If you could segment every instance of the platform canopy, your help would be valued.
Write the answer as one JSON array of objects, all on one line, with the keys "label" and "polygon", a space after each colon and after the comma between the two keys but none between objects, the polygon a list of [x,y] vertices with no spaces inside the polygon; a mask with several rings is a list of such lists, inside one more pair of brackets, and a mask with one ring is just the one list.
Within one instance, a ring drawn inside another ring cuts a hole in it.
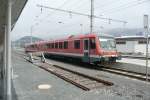
[{"label": "platform canopy", "polygon": [[[12,29],[13,28],[19,17],[21,13],[23,8],[24,8],[25,5],[28,0],[11,0],[12,4],[12,14],[11,18],[12,22],[11,21],[12,25]],[[6,22],[7,17],[6,19],[7,13],[7,8],[8,0],[0,0],[0,45],[2,43],[3,37],[5,30],[4,25],[5,27],[7,20]]]}]

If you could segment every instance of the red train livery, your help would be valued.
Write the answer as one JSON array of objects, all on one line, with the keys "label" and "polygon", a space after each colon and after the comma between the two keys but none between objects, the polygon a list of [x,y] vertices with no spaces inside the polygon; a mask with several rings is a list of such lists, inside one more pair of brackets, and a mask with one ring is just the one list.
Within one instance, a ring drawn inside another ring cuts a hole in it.
[{"label": "red train livery", "polygon": [[96,34],[92,33],[94,34],[85,34],[74,36],[73,35],[67,38],[63,39],[54,40],[50,41],[43,41],[27,45],[25,48],[25,52],[29,53],[34,52],[44,52],[44,54],[52,56],[63,57],[67,58],[71,58],[79,60],[83,62],[92,63],[98,63],[106,61],[111,62],[115,62],[119,57],[119,56],[116,50],[115,41],[113,37],[108,35],[100,35]]}]

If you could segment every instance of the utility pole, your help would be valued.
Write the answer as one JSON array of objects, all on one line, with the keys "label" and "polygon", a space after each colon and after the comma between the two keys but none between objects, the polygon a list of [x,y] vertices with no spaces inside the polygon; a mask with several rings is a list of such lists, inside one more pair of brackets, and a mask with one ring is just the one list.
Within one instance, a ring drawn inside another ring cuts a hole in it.
[{"label": "utility pole", "polygon": [[146,37],[146,81],[148,81],[148,49],[149,39],[148,32],[149,26],[148,19],[148,15],[144,15],[144,30]]},{"label": "utility pole", "polygon": [[94,32],[93,31],[93,27],[94,21],[93,17],[94,19],[94,0],[91,0],[91,10],[90,23],[90,33]]}]

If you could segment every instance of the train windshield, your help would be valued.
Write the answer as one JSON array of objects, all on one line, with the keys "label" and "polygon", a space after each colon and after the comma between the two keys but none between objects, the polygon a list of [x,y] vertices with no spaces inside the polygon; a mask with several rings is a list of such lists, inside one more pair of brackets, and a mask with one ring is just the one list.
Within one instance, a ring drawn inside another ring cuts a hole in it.
[{"label": "train windshield", "polygon": [[114,38],[100,37],[99,39],[101,47],[102,48],[105,50],[115,50],[116,48],[115,42]]}]

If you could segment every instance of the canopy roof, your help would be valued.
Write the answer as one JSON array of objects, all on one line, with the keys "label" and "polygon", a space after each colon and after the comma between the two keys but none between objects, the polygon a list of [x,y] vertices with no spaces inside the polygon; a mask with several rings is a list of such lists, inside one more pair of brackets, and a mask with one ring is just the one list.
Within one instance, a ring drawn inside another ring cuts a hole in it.
[{"label": "canopy roof", "polygon": [[[11,15],[12,21],[12,28],[13,28],[19,17],[22,11],[22,10],[27,2],[29,0],[11,0],[12,2],[12,17]],[[7,8],[8,0],[0,0],[0,40],[2,40],[4,34],[3,33],[5,32],[4,25],[5,27],[7,20],[6,22],[7,14]]]}]

